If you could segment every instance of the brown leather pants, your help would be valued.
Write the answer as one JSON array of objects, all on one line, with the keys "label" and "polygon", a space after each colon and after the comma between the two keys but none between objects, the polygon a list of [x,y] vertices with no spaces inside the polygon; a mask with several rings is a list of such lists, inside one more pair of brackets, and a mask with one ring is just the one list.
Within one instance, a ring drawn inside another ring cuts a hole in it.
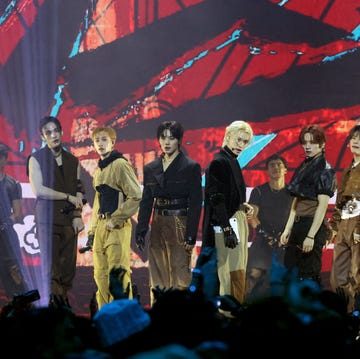
[{"label": "brown leather pants", "polygon": [[344,296],[348,303],[348,312],[351,313],[354,309],[356,295],[360,295],[360,242],[354,241],[354,230],[360,218],[358,216],[352,218],[341,220],[335,240],[334,245],[332,268],[331,270],[330,281],[332,289],[342,296]]},{"label": "brown leather pants", "polygon": [[[186,225],[186,216],[165,216],[154,213],[153,221],[151,230],[149,248],[149,264],[150,286],[153,288],[157,286],[162,289],[176,288],[181,289],[186,289],[190,284],[192,276],[191,269],[191,253],[187,252],[184,247],[184,241]],[[153,303],[152,293],[150,291],[151,301]]]}]

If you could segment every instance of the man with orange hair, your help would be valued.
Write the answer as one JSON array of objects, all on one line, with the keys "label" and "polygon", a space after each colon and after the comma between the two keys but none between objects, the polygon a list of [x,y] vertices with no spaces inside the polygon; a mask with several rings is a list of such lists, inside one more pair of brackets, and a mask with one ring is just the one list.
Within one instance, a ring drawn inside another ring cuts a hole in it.
[{"label": "man with orange hair", "polygon": [[95,194],[91,223],[91,227],[88,233],[89,240],[86,246],[92,246],[94,262],[94,278],[97,286],[96,299],[99,310],[105,304],[110,302],[114,299],[110,287],[110,272],[115,268],[123,268],[126,272],[123,276],[123,289],[128,292],[129,297],[132,297],[131,278],[131,269],[130,246],[132,231],[131,217],[137,212],[141,198],[141,189],[132,166],[124,156],[114,148],[116,140],[116,131],[110,127],[96,127],[91,134],[95,150],[100,157],[97,169],[94,174],[93,183]]}]

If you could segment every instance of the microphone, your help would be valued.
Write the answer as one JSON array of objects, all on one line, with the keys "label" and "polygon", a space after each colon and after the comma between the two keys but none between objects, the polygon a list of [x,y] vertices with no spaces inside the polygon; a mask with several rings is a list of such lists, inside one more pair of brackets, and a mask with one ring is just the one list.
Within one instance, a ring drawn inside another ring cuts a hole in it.
[{"label": "microphone", "polygon": [[[73,204],[69,204],[69,205],[62,209],[60,209],[60,212],[64,214],[68,214],[72,211],[76,209],[76,208]],[[82,203],[84,206],[87,202],[87,200],[86,199],[82,199]]]},{"label": "microphone", "polygon": [[83,247],[78,250],[80,254],[82,254],[92,249],[92,246],[85,246]]},{"label": "microphone", "polygon": [[82,254],[90,250],[92,250],[93,246],[94,239],[94,235],[89,235],[87,240],[86,245],[78,250],[80,254]]}]

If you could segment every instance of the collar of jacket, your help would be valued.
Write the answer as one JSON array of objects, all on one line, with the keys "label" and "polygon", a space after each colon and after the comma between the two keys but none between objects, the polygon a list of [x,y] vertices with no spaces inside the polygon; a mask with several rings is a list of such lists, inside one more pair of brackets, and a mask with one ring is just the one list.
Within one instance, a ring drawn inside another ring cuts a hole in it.
[{"label": "collar of jacket", "polygon": [[237,159],[238,156],[233,153],[228,146],[225,145],[221,150],[226,153],[226,154],[231,156],[233,159]]},{"label": "collar of jacket", "polygon": [[98,162],[98,165],[100,169],[102,169],[106,167],[111,163],[117,159],[120,158],[127,159],[122,155],[123,154],[117,151],[118,150],[113,150],[108,157],[103,160],[100,159]]}]

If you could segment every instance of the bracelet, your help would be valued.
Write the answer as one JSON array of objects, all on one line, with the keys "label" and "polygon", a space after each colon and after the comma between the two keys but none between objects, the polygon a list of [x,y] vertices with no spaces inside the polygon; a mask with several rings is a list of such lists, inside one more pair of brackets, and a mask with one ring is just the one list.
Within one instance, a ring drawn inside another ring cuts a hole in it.
[{"label": "bracelet", "polygon": [[70,194],[67,193],[66,196],[66,201],[69,201]]},{"label": "bracelet", "polygon": [[308,236],[307,234],[306,238],[308,238],[314,240],[314,237]]},{"label": "bracelet", "polygon": [[224,227],[223,230],[224,232],[232,230],[232,227],[228,226],[226,227]]}]

